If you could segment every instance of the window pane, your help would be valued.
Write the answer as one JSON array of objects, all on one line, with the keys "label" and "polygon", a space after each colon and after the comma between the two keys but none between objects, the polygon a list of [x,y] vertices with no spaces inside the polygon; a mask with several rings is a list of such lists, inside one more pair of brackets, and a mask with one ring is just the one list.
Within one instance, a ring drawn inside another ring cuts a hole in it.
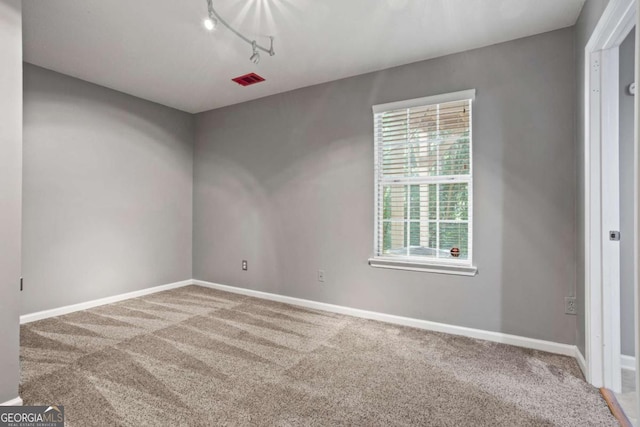
[{"label": "window pane", "polygon": [[395,185],[393,186],[383,186],[383,220],[407,220],[407,186],[403,185]]},{"label": "window pane", "polygon": [[459,256],[457,259],[468,259],[468,223],[451,223],[441,222],[439,231],[440,247],[442,251],[450,252],[452,248],[459,248]]},{"label": "window pane", "polygon": [[421,246],[422,241],[421,238],[420,221],[411,221],[409,224],[409,247]]},{"label": "window pane", "polygon": [[427,218],[435,220],[437,216],[437,206],[436,202],[437,198],[437,184],[415,184],[409,186],[410,212],[409,219],[418,221],[427,219]]},{"label": "window pane", "polygon": [[404,256],[407,254],[406,243],[407,239],[406,232],[406,222],[395,222],[383,221],[383,254],[390,255],[400,255]]},{"label": "window pane", "polygon": [[455,183],[453,184],[440,184],[439,200],[440,220],[468,220],[468,183]]},{"label": "window pane", "polygon": [[437,184],[430,184],[428,187],[428,220],[437,220]]},{"label": "window pane", "polygon": [[409,256],[436,257],[437,255],[437,250],[436,246],[437,236],[437,224],[432,222],[431,223],[423,221],[424,222],[411,222],[410,238],[411,244],[409,248]]},{"label": "window pane", "polygon": [[[403,143],[406,148],[405,176],[414,177],[463,175],[470,175],[470,101],[457,101],[424,107],[410,108],[400,125],[383,132],[383,145],[394,145],[398,150],[398,145]],[[393,169],[390,174],[397,175],[397,169]]]},{"label": "window pane", "polygon": [[428,247],[433,248],[437,248],[437,223],[433,222],[429,222],[428,225],[428,232],[429,238],[428,242]]},{"label": "window pane", "polygon": [[468,131],[462,134],[442,135],[443,139],[439,146],[439,153],[440,175],[448,176],[449,175],[466,175],[470,174],[470,148]]},{"label": "window pane", "polygon": [[410,144],[409,151],[409,164],[410,172],[409,176],[419,177],[430,176],[435,176],[439,175],[438,170],[438,142],[433,140],[436,138],[435,132],[430,139],[426,137],[427,141],[420,143]]},{"label": "window pane", "polygon": [[406,145],[394,145],[390,146],[385,146],[382,153],[382,168],[384,176],[405,176],[408,172],[407,153],[408,149]]}]

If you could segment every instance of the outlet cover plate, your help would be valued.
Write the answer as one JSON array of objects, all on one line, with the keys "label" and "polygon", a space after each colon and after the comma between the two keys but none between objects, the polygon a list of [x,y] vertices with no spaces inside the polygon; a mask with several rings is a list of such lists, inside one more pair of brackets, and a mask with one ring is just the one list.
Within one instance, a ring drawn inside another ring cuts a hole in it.
[{"label": "outlet cover plate", "polygon": [[577,311],[576,298],[574,297],[565,297],[565,314],[573,315],[577,315]]}]

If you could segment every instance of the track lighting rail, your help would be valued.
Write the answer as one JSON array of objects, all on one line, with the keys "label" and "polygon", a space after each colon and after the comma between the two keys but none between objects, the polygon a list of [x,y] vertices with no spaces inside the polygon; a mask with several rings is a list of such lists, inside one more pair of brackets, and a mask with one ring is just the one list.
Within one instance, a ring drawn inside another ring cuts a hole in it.
[{"label": "track lighting rail", "polygon": [[268,48],[259,44],[255,39],[253,40],[248,38],[234,28],[219,14],[217,12],[213,6],[213,0],[207,0],[209,23],[204,22],[207,29],[212,30],[216,27],[217,23],[221,23],[232,32],[241,39],[252,46],[252,54],[250,58],[252,62],[257,64],[260,60],[260,56],[258,50],[261,50],[271,56],[275,56],[274,45],[273,47],[274,40],[274,36],[269,36],[270,43]]}]

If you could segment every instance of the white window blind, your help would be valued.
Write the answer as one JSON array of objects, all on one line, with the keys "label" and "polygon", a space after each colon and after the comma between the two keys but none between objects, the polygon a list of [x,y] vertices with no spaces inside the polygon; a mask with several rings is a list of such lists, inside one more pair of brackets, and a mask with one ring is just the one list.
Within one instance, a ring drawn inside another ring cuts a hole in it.
[{"label": "white window blind", "polygon": [[472,196],[473,192],[472,155],[472,104],[475,97],[475,90],[467,91],[382,105],[374,107],[375,157],[375,258],[423,263],[434,263],[472,265]]}]

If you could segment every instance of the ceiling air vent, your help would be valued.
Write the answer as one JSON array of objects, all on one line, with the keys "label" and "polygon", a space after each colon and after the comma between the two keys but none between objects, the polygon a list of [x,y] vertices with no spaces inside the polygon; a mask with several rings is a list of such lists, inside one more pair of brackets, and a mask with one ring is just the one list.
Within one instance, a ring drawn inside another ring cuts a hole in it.
[{"label": "ceiling air vent", "polygon": [[265,81],[266,80],[262,77],[254,73],[250,73],[245,75],[234,78],[231,80],[242,86],[248,86]]}]

